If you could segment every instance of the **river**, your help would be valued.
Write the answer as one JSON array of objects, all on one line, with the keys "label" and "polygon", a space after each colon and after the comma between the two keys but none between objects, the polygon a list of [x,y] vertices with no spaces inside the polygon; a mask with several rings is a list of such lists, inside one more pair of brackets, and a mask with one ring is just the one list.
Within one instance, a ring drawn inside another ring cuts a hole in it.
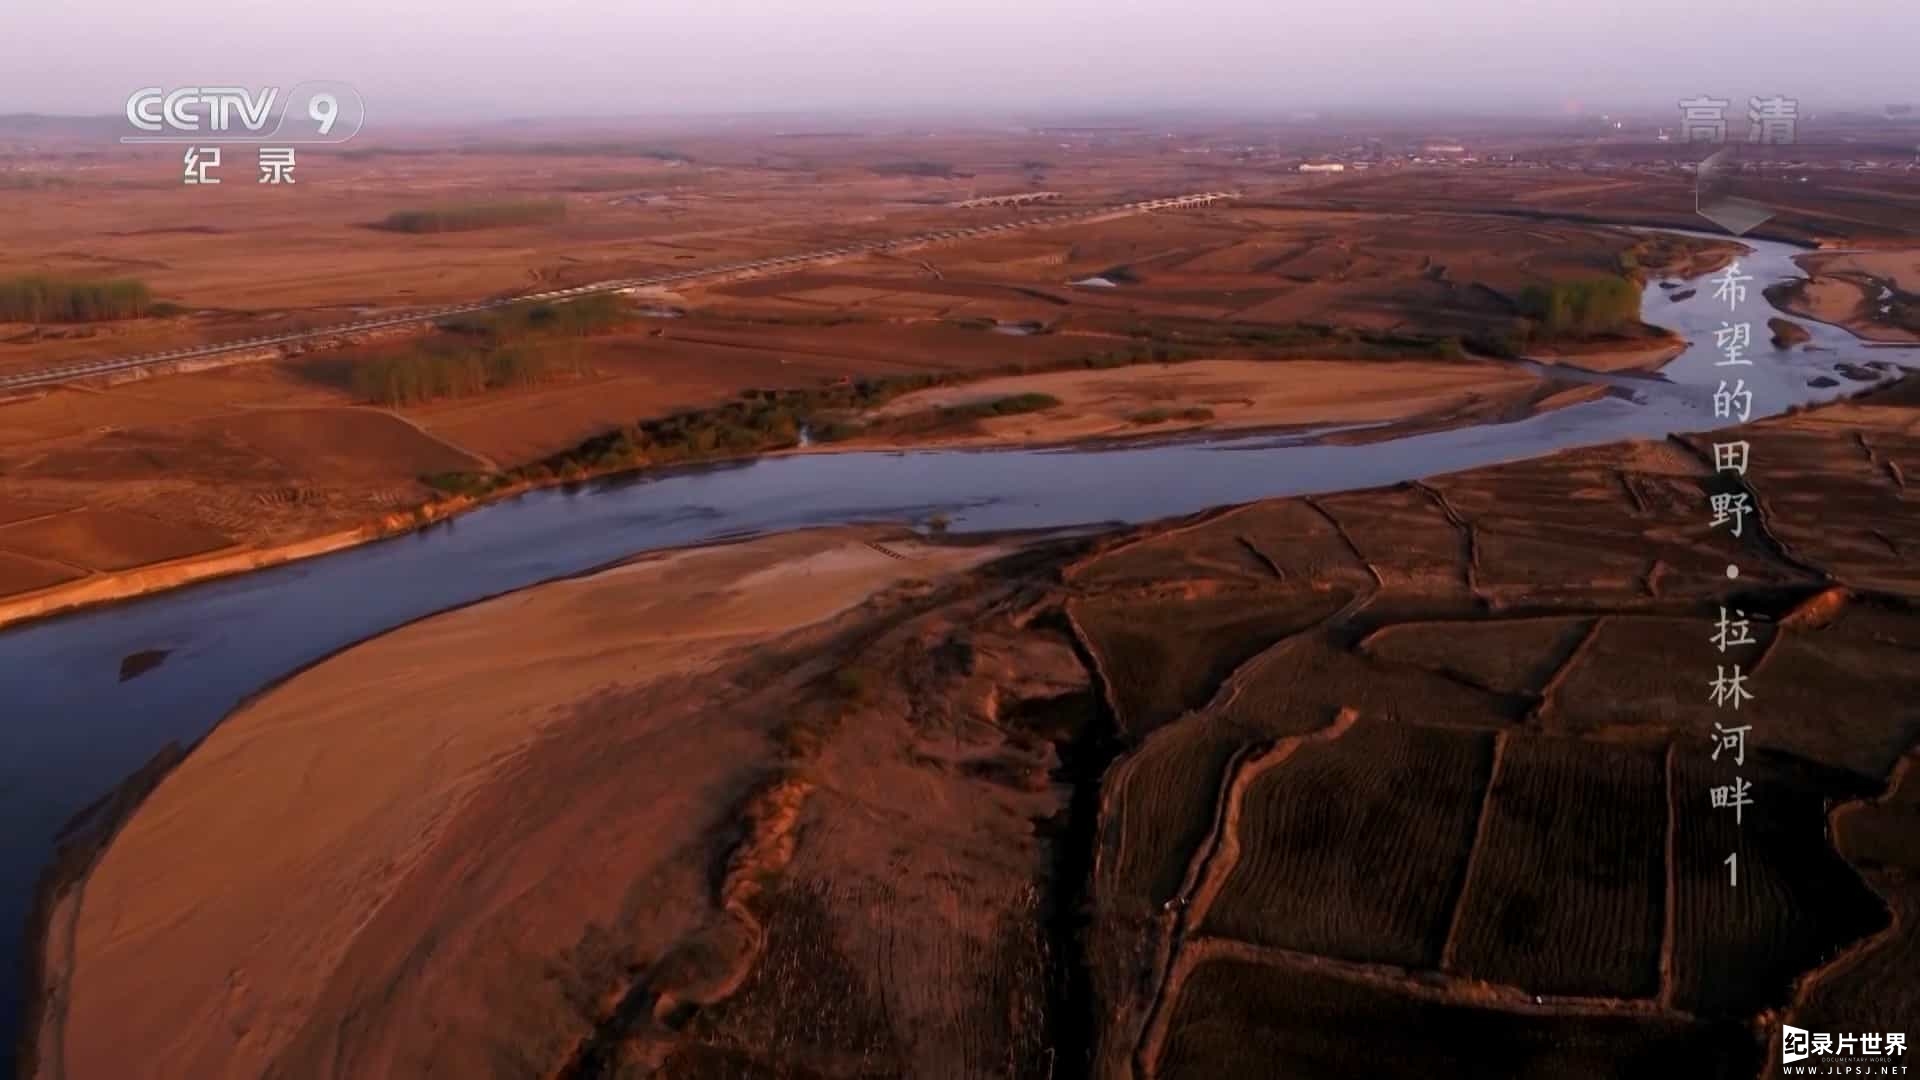
[{"label": "river", "polygon": [[[861,521],[919,521],[941,512],[958,532],[1146,521],[1261,498],[1356,489],[1410,480],[1577,446],[1714,429],[1713,391],[1729,373],[1747,382],[1755,418],[1862,389],[1833,370],[1840,362],[1920,365],[1920,349],[1870,348],[1844,330],[1795,318],[1813,333],[1809,347],[1783,354],[1769,345],[1765,319],[1780,314],[1760,295],[1763,286],[1800,275],[1790,245],[1748,240],[1754,251],[1739,263],[1754,278],[1736,319],[1753,323],[1753,367],[1721,368],[1713,332],[1732,316],[1704,277],[1684,302],[1651,283],[1643,300],[1645,320],[1683,333],[1693,344],[1656,377],[1598,377],[1615,388],[1608,397],[1530,418],[1354,445],[1331,445],[1297,434],[1048,449],[800,454],[526,494],[413,534],[310,560],[28,624],[0,633],[0,972],[0,1061],[10,1061],[21,1003],[22,936],[36,881],[62,825],[169,744],[196,741],[245,696],[341,647],[428,614],[652,549],[802,526]],[[166,651],[159,665],[123,681],[122,659],[147,651]],[[1824,374],[1839,385],[1816,390],[1807,381]]]}]

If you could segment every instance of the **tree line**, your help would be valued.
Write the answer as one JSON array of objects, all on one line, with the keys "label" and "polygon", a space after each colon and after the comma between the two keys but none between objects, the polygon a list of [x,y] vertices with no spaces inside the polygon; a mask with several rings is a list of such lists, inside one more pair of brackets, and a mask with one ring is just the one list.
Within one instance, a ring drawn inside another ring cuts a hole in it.
[{"label": "tree line", "polygon": [[498,389],[536,384],[591,372],[591,365],[577,339],[615,329],[632,319],[632,310],[615,295],[598,294],[563,303],[520,303],[498,310],[441,321],[441,334],[403,352],[364,358],[350,365],[350,386],[356,396],[373,403],[393,407],[475,395]]},{"label": "tree line", "polygon": [[566,216],[566,204],[562,199],[462,203],[419,209],[395,211],[376,224],[377,228],[406,233],[439,233],[533,224],[544,224],[562,221]]},{"label": "tree line", "polygon": [[133,318],[147,314],[153,305],[151,291],[144,282],[133,279],[88,280],[55,278],[41,275],[26,275],[0,280],[0,321],[41,323],[50,322],[86,322]]},{"label": "tree line", "polygon": [[1520,313],[1534,322],[1542,335],[1549,337],[1587,337],[1617,333],[1637,325],[1640,316],[1641,287],[1630,278],[1613,275],[1602,276],[1530,286],[1521,292],[1518,301]]},{"label": "tree line", "polygon": [[421,404],[437,400],[472,396],[498,389],[542,383],[563,376],[584,374],[591,368],[577,347],[545,348],[519,347],[486,349],[442,342],[394,355],[369,358],[351,366],[353,393],[369,402],[392,407]]}]

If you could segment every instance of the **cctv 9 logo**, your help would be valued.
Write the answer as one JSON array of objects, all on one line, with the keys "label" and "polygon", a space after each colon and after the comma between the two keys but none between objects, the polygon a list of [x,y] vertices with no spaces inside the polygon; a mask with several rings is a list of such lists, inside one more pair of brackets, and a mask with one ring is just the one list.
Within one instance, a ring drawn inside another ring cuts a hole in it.
[{"label": "cctv 9 logo", "polygon": [[346,142],[359,132],[365,118],[364,102],[354,88],[338,80],[299,83],[283,96],[276,86],[253,90],[234,86],[146,87],[135,91],[127,100],[125,117],[136,133],[120,136],[121,143],[164,143],[210,145],[224,143],[328,144]]}]

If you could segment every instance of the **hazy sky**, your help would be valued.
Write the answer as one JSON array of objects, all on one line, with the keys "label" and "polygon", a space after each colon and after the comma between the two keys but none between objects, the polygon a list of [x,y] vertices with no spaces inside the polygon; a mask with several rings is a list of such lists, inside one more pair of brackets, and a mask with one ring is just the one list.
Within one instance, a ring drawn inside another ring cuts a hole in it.
[{"label": "hazy sky", "polygon": [[1663,104],[1688,95],[1782,94],[1816,106],[1920,100],[1920,5],[1908,0],[1830,0],[1790,6],[1778,0],[1715,4],[1681,0],[980,0],[395,0],[0,0],[0,112],[120,113],[130,90],[149,85],[289,85],[304,79],[343,79],[361,90],[372,122],[507,115],[602,115],[834,109],[1217,106],[1283,111],[1341,106],[1472,106],[1544,112],[1581,104]]}]

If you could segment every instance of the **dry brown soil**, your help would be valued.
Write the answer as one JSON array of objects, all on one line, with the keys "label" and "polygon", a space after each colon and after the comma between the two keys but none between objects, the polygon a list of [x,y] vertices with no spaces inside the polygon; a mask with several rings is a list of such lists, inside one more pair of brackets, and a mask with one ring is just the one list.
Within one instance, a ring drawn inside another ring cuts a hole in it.
[{"label": "dry brown soil", "polygon": [[[1823,322],[1841,326],[1868,340],[1901,343],[1920,342],[1920,314],[1916,314],[1914,297],[1920,297],[1920,248],[1908,248],[1805,255],[1797,260],[1810,276],[1808,283],[1792,295],[1786,310]],[[1901,304],[1893,300],[1902,293],[1908,298]]]},{"label": "dry brown soil", "polygon": [[1542,390],[1542,382],[1519,368],[1490,363],[1404,361],[1368,363],[1304,360],[1279,362],[1211,361],[996,378],[904,395],[871,414],[881,421],[1037,392],[1058,399],[1060,404],[1038,412],[984,420],[967,431],[932,436],[925,441],[946,446],[1058,442],[1187,429],[1221,430],[1381,423],[1425,415],[1460,415],[1469,409],[1512,410],[1528,403]]},{"label": "dry brown soil", "polygon": [[[1920,535],[1920,397],[1911,382],[1868,399],[1749,426],[1760,520],[1740,539],[1707,525],[1708,436],[1585,449],[1391,488],[1255,504],[1098,539],[1006,550],[930,544],[883,530],[833,530],[660,556],[429,619],[340,654],[243,707],[164,781],[56,908],[39,1075],[336,1075],[443,1070],[463,1076],[1043,1076],[1063,1053],[1102,1076],[1265,1076],[1283,1058],[1307,1074],[1602,1076],[1677,1060],[1707,1076],[1753,1076],[1786,1022],[1884,1014],[1915,997],[1910,784],[1895,782],[1920,737],[1914,535]],[[1738,660],[1750,675],[1745,766],[1713,757],[1712,669]],[[1392,858],[1411,807],[1451,806],[1413,861]],[[1757,642],[1720,655],[1710,640],[1722,605],[1749,615]],[[1709,804],[1708,787],[1738,774],[1755,784],[1743,825]],[[1740,853],[1744,889],[1726,885],[1726,852]]]},{"label": "dry brown soil", "polygon": [[[0,163],[45,183],[0,188],[0,271],[140,277],[182,314],[117,323],[0,328],[0,371],[328,323],[370,313],[792,252],[937,228],[1021,220],[1033,210],[962,210],[951,204],[973,193],[1044,187],[1065,193],[1059,209],[1086,208],[1176,191],[1243,188],[1251,197],[1220,207],[1013,232],[649,297],[642,305],[680,311],[581,343],[588,375],[397,410],[376,410],[321,373],[410,346],[402,341],[102,387],[58,389],[0,400],[0,503],[35,498],[73,510],[136,514],[233,552],[264,552],[399,521],[436,496],[423,475],[525,465],[626,424],[726,402],[748,388],[813,388],[847,379],[930,372],[961,377],[1097,363],[1134,348],[1230,362],[1260,350],[1246,335],[1301,335],[1309,325],[1368,335],[1465,336],[1508,328],[1518,290],[1543,281],[1616,269],[1630,251],[1651,271],[1700,269],[1719,247],[1650,249],[1623,231],[1499,215],[1501,191],[1549,208],[1591,198],[1632,201],[1646,186],[1565,169],[1477,178],[1312,186],[1226,153],[1173,153],[1164,137],[955,134],[930,137],[783,134],[749,126],[727,134],[677,130],[642,139],[561,130],[534,147],[481,132],[404,132],[302,157],[299,186],[181,186],[174,155],[53,138],[0,146]],[[1224,426],[1337,420],[1312,402],[1352,398],[1339,415],[1405,419],[1443,403],[1454,418],[1530,397],[1511,375],[1469,365],[1460,377],[1413,364],[1382,369],[1317,365],[1292,375],[1313,391],[1275,395],[1237,377],[1108,373],[1073,396],[1103,398],[1069,417],[991,424],[982,439],[1048,439],[1182,428],[1192,419],[1134,426],[1127,416],[1154,409],[1171,385]],[[564,222],[419,236],[368,227],[389,212],[467,200],[563,199]],[[99,552],[30,550],[0,541],[0,595],[74,587],[60,565],[98,574]],[[1572,350],[1568,362],[1600,367],[1656,365],[1665,346],[1650,342]],[[114,554],[114,564],[174,558],[191,546],[171,542]],[[1115,275],[1118,289],[1073,285],[1094,275]]]}]

